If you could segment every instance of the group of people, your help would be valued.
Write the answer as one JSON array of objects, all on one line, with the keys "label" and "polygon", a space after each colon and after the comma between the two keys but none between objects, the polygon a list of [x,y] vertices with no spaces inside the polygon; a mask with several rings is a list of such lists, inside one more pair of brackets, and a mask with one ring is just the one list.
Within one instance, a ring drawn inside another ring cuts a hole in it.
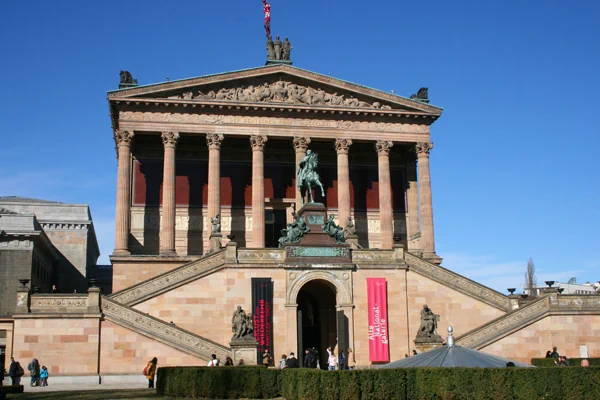
[{"label": "group of people", "polygon": [[[48,378],[49,374],[46,366],[40,366],[39,361],[34,357],[27,367],[30,374],[30,386],[48,386]],[[10,377],[12,385],[21,385],[21,379],[25,372],[19,361],[17,361],[11,356],[11,362],[9,366],[7,375]],[[1,372],[0,386],[2,385],[2,381],[4,378],[4,365],[0,366]]]},{"label": "group of people", "polygon": [[[555,347],[554,345],[551,352],[550,350],[546,352],[545,358],[550,358],[554,359],[554,364],[557,366],[561,367],[570,366],[570,364],[569,360],[566,356],[562,356],[558,353],[556,345]],[[585,359],[584,359],[582,360],[581,361],[581,367],[589,367],[590,365],[589,360]]]},{"label": "group of people", "polygon": [[[331,371],[336,370],[344,370],[349,369],[351,370],[355,368],[355,363],[352,355],[352,351],[349,347],[346,353],[348,358],[347,359],[342,349],[337,357],[332,347],[328,347],[327,350],[328,355],[327,362],[327,369]],[[304,362],[303,366],[306,368],[320,369],[319,352],[314,346],[313,348],[306,348],[305,353]]]}]

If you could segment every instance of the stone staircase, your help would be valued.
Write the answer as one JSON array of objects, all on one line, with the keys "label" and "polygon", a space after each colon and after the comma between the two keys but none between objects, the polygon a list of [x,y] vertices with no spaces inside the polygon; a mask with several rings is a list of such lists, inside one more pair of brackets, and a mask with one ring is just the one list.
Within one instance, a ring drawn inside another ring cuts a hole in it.
[{"label": "stone staircase", "polygon": [[176,326],[132,308],[137,304],[190,282],[211,274],[221,269],[226,263],[226,250],[224,249],[142,282],[108,296],[101,296],[101,310],[106,320],[128,329],[204,360],[210,360],[212,354],[216,354],[220,359],[224,359],[231,354],[231,349]]},{"label": "stone staircase", "polygon": [[108,297],[122,305],[133,306],[154,297],[190,282],[211,274],[222,268],[226,262],[226,250],[224,249],[206,256],[164,273],[112,294]]},{"label": "stone staircase", "polygon": [[163,343],[169,346],[197,357],[204,360],[211,360],[211,354],[216,354],[218,358],[223,360],[231,354],[231,349],[171,324],[138,311],[131,307],[122,304],[104,295],[101,302],[101,310],[106,320],[145,336]]},{"label": "stone staircase", "polygon": [[509,335],[548,316],[557,315],[600,315],[600,295],[559,295],[555,293],[545,295],[534,301],[503,316],[489,322],[457,338],[456,343],[462,346],[475,349],[480,349]]},{"label": "stone staircase", "polygon": [[501,310],[508,312],[511,310],[510,301],[508,297],[494,290],[469,279],[446,269],[440,266],[429,262],[406,251],[405,256],[405,261],[409,266],[410,270],[456,290]]}]

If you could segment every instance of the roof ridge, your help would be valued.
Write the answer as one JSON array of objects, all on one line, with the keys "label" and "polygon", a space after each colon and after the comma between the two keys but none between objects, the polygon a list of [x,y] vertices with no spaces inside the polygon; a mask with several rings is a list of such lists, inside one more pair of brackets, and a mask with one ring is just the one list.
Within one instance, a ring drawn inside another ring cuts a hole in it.
[{"label": "roof ridge", "polygon": [[41,203],[60,204],[64,204],[66,203],[55,201],[47,200],[36,198],[25,197],[17,196],[0,196],[0,202],[13,202],[34,203]]}]

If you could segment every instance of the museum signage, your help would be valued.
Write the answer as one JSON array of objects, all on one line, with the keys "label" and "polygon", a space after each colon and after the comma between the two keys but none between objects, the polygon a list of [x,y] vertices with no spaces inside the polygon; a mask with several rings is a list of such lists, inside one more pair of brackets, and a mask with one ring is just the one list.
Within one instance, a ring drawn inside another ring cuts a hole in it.
[{"label": "museum signage", "polygon": [[368,326],[369,348],[369,360],[372,362],[389,362],[389,343],[387,313],[387,284],[385,278],[367,278],[368,308]]},{"label": "museum signage", "polygon": [[273,283],[271,278],[252,278],[252,307],[254,330],[254,336],[257,341],[257,357],[259,364],[262,364],[262,355],[266,349],[273,358]]}]

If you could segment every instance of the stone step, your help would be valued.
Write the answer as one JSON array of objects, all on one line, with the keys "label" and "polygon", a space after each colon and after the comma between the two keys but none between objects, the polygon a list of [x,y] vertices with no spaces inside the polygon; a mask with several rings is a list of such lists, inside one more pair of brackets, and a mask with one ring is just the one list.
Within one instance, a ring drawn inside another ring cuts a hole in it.
[{"label": "stone step", "polygon": [[183,329],[122,304],[106,296],[102,296],[101,303],[102,312],[106,320],[145,336],[158,341],[176,349],[187,353],[207,361],[211,359],[211,354],[216,354],[218,358],[222,360],[231,355],[231,349]]},{"label": "stone step", "polygon": [[156,296],[174,289],[185,284],[211,274],[222,268],[226,262],[226,250],[224,249],[183,265],[170,271],[164,273],[112,294],[107,297],[126,306],[133,306]]},{"label": "stone step", "polygon": [[490,344],[543,318],[548,315],[551,309],[550,296],[545,296],[525,306],[505,315],[495,319],[457,338],[455,343],[461,346],[474,349],[480,349]]}]

